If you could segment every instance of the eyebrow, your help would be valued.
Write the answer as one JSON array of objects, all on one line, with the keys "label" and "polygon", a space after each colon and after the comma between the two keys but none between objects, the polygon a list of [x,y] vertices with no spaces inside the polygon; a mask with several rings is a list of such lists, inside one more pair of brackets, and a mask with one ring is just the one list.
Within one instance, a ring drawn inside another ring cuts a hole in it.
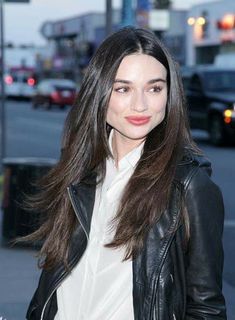
[{"label": "eyebrow", "polygon": [[[158,82],[162,82],[166,83],[166,80],[161,78],[156,78],[152,79],[147,82],[148,84],[152,84]],[[132,81],[121,79],[115,79],[114,83],[118,83],[131,84],[132,82]]]}]

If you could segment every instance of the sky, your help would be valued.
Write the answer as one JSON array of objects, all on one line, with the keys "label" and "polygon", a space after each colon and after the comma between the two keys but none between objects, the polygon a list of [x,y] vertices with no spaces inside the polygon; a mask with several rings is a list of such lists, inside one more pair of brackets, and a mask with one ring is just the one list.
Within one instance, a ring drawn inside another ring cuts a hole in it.
[{"label": "sky", "polygon": [[[61,19],[72,17],[85,13],[93,11],[105,12],[105,0],[34,0],[30,0],[30,3],[4,3],[4,28],[5,42],[12,42],[17,45],[20,44],[29,44],[42,45],[46,43],[40,32],[40,28],[45,21],[55,21]],[[173,4],[175,8],[188,8],[192,5],[201,3],[214,1],[212,0],[172,0]],[[120,0],[113,0],[113,8],[120,8],[122,1]]]}]

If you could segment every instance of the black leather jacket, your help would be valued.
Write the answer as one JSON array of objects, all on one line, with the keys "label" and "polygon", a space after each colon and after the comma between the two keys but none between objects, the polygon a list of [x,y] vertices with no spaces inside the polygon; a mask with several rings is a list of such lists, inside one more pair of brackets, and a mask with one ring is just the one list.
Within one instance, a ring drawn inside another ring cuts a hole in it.
[{"label": "black leather jacket", "polygon": [[[221,288],[222,284],[223,253],[221,237],[222,237],[224,213],[223,202],[220,190],[212,181],[209,176],[211,171],[210,164],[206,159],[189,154],[178,164],[169,208],[162,216],[159,222],[155,224],[148,234],[143,250],[133,262],[133,294],[134,316],[135,320],[155,320],[226,319],[225,303]],[[68,188],[70,198],[80,224],[74,233],[72,238],[69,257],[69,264],[72,268],[78,263],[86,248],[89,234],[95,194],[95,186],[91,184],[79,184]],[[62,265],[50,271],[42,271],[38,287],[30,304],[27,314],[27,320],[53,320],[57,310],[56,290],[68,274]],[[190,224],[190,240],[185,243],[185,228],[182,222],[182,210],[180,210],[182,203],[182,195],[188,212]]]}]

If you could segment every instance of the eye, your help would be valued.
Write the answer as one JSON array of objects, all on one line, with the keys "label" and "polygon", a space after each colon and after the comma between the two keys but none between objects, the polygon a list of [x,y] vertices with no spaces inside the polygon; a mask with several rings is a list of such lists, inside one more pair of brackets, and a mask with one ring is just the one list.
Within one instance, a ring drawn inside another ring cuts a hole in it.
[{"label": "eye", "polygon": [[118,87],[114,88],[114,91],[120,93],[125,93],[129,91],[129,87],[125,86],[120,86],[122,87]]},{"label": "eye", "polygon": [[161,91],[162,89],[162,87],[160,86],[154,86],[150,88],[149,91],[155,93],[156,92],[157,93]]}]

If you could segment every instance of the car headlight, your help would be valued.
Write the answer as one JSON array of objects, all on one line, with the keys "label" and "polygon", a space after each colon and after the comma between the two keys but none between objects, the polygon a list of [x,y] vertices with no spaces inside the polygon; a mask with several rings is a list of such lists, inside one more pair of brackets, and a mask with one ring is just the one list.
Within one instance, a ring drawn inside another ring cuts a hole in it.
[{"label": "car headlight", "polygon": [[[233,119],[235,119],[235,109],[229,109],[225,109],[223,115],[224,113],[224,122],[228,124],[232,122]],[[234,103],[234,108],[235,108],[235,104]]]}]

